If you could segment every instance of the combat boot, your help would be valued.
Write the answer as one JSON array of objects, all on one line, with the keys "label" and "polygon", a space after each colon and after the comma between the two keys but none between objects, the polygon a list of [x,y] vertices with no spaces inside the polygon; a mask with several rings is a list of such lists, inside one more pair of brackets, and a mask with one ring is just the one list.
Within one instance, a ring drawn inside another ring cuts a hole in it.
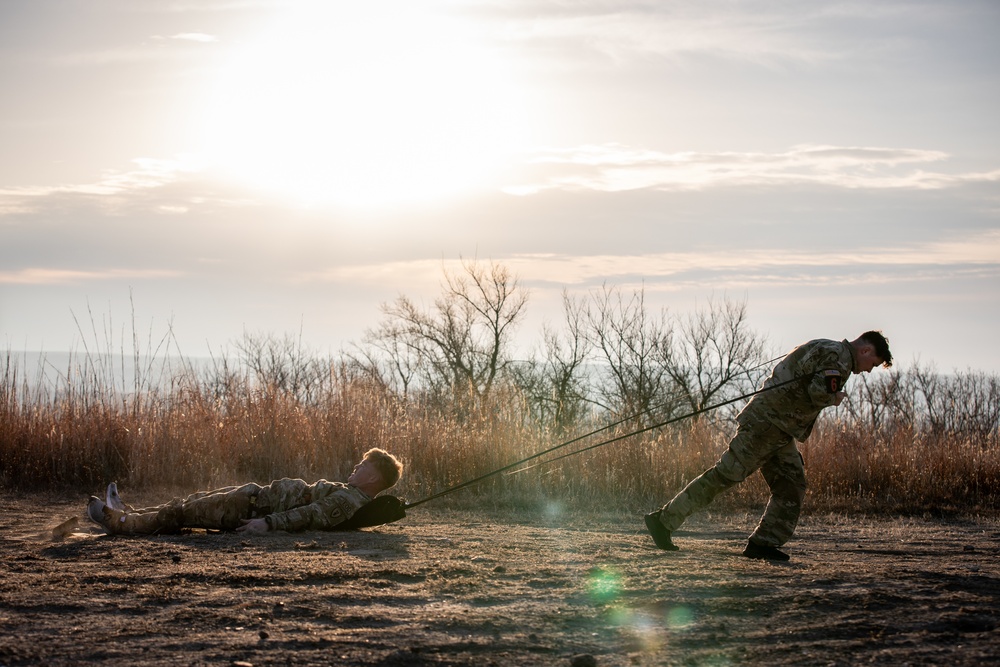
[{"label": "combat boot", "polygon": [[678,551],[680,548],[673,544],[671,538],[671,532],[661,523],[660,518],[661,510],[645,515],[645,524],[657,547],[663,550],[672,551]]},{"label": "combat boot", "polygon": [[758,559],[780,561],[789,561],[791,556],[775,547],[759,544],[749,539],[747,545],[742,555],[752,559]]}]

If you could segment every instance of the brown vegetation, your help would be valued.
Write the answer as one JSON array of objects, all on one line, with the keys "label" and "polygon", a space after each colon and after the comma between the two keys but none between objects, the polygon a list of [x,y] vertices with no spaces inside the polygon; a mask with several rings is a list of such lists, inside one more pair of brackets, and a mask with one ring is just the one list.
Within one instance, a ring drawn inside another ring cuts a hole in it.
[{"label": "brown vegetation", "polygon": [[[130,374],[113,340],[95,340],[63,369],[44,368],[40,379],[29,380],[22,362],[9,352],[0,367],[0,484],[4,488],[97,491],[114,479],[124,488],[157,487],[198,488],[283,477],[343,479],[361,452],[378,445],[403,457],[408,471],[395,493],[414,501],[611,424],[618,424],[557,451],[559,455],[673,418],[679,422],[567,458],[494,477],[441,501],[525,506],[552,498],[579,504],[655,507],[717,459],[734,427],[731,418],[741,401],[685,419],[693,411],[722,403],[753,390],[770,366],[762,338],[747,328],[746,305],[725,299],[682,319],[647,314],[642,296],[605,287],[588,301],[567,299],[563,331],[545,330],[543,350],[530,360],[514,361],[510,338],[527,300],[515,278],[501,268],[468,263],[464,277],[447,276],[441,297],[427,313],[405,298],[385,308],[386,318],[355,351],[332,360],[309,353],[295,338],[248,334],[236,344],[235,358],[222,354],[203,367],[168,353],[169,336],[143,353],[133,333]],[[975,371],[946,375],[918,366],[852,379],[846,406],[826,413],[812,438],[801,446],[810,480],[809,509],[908,512],[973,512],[996,509],[1000,498],[1000,379]],[[762,483],[757,478],[720,498],[741,504],[766,496]]]}]

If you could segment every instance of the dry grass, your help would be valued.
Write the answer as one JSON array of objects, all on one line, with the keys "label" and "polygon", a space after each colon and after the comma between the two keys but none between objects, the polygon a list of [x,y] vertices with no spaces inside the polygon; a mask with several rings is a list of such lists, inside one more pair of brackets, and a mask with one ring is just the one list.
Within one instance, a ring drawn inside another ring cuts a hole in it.
[{"label": "dry grass", "polygon": [[[172,368],[166,381],[147,378],[140,369],[135,378],[122,377],[88,357],[76,360],[53,381],[28,382],[16,359],[7,354],[0,386],[0,484],[3,488],[95,492],[114,479],[124,488],[200,488],[285,477],[343,479],[363,452],[376,445],[398,454],[408,467],[397,493],[412,502],[560,444],[543,425],[532,423],[521,395],[513,388],[500,389],[459,416],[411,397],[405,400],[370,381],[341,375],[334,364],[314,364],[308,392],[267,384],[249,372],[236,373],[224,367],[198,373],[181,363]],[[810,482],[810,511],[969,512],[996,510],[1000,496],[1000,460],[995,431],[989,438],[958,432],[936,434],[911,424],[869,429],[843,415],[823,421],[809,442],[801,446]],[[733,430],[730,421],[702,418],[638,436],[553,463],[498,475],[439,501],[460,505],[471,500],[516,508],[550,501],[591,507],[612,506],[646,509],[659,505],[718,458]],[[763,505],[768,492],[757,476],[719,498],[718,507]],[[605,431],[555,454],[561,454],[615,435]],[[594,424],[580,424],[576,432],[588,432]]]},{"label": "dry grass", "polygon": [[1000,453],[996,443],[962,433],[940,434],[918,431],[906,426],[871,432],[841,422],[828,424],[809,442],[800,446],[809,472],[811,492],[814,503],[831,508],[847,506],[853,509],[877,510],[901,513],[934,513],[977,512],[996,509],[1000,484]]}]

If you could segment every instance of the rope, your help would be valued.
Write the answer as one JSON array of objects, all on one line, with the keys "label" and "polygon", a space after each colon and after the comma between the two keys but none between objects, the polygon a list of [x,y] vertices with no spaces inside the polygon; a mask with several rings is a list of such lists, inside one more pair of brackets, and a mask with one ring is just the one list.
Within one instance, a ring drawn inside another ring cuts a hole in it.
[{"label": "rope", "polygon": [[[680,416],[656,423],[651,425],[553,458],[519,470],[512,474],[520,473],[538,466],[544,465],[637,435],[716,409],[795,382],[799,382],[809,374],[771,385],[743,395],[705,407]],[[640,416],[645,413],[640,414],[577,437],[525,458],[412,503],[407,503],[405,508],[411,508],[456,491],[507,471],[605,430],[633,418]]]}]

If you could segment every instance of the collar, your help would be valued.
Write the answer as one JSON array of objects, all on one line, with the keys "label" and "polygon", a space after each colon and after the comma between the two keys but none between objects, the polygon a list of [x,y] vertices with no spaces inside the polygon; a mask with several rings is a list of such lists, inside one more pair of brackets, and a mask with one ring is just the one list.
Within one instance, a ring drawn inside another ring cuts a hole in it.
[{"label": "collar", "polygon": [[346,486],[354,489],[370,500],[374,497],[363,490],[353,484],[347,483]]},{"label": "collar", "polygon": [[853,345],[846,338],[841,342],[850,350],[852,361],[852,373],[857,374],[858,372],[858,363],[857,352]]}]

